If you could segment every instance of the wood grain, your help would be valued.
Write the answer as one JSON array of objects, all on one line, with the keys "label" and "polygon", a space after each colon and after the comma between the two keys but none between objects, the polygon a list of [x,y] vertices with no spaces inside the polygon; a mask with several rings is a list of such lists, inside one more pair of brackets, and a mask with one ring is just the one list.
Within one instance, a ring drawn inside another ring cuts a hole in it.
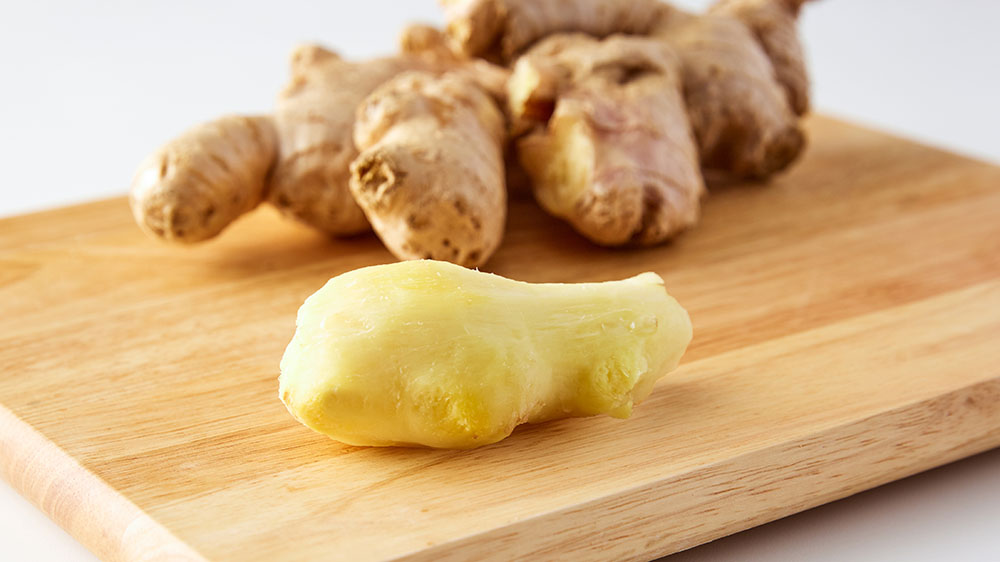
[{"label": "wood grain", "polygon": [[193,248],[175,248],[142,237],[121,198],[0,221],[0,392],[0,464],[4,477],[98,555],[113,560],[514,559],[648,559],[689,547],[999,445],[1000,437],[1000,168],[827,119],[809,120],[812,147],[797,168],[767,185],[715,186],[699,228],[658,249],[614,251],[594,247],[523,199],[512,201],[506,244],[485,269],[527,281],[591,281],[655,270],[692,314],[696,337],[681,369],[661,382],[631,420],[581,419],[524,427],[499,444],[471,452],[347,447],[313,433],[294,422],[277,399],[277,363],[293,330],[296,308],[329,277],[356,267],[393,260],[373,236],[333,242],[262,209],[236,224],[219,239]]}]

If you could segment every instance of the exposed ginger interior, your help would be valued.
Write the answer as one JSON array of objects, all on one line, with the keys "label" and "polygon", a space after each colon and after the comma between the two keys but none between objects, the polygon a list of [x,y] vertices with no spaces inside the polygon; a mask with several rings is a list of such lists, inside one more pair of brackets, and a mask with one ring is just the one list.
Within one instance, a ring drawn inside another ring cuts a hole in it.
[{"label": "exposed ginger interior", "polygon": [[571,213],[573,205],[592,184],[596,156],[592,137],[585,122],[566,116],[558,116],[550,122],[551,134],[548,138],[528,139],[521,142],[521,163],[532,178],[536,178],[535,195],[540,204],[553,215],[565,217]]},{"label": "exposed ginger interior", "polygon": [[292,414],[306,426],[351,445],[399,445],[470,449],[506,438],[517,425],[567,417],[603,414],[628,418],[634,405],[650,394],[654,382],[675,367],[691,339],[691,325],[685,310],[667,293],[659,276],[650,272],[620,281],[572,284],[529,284],[437,261],[421,260],[363,268],[335,277],[305,302],[298,314],[297,330],[281,362],[280,397]]}]

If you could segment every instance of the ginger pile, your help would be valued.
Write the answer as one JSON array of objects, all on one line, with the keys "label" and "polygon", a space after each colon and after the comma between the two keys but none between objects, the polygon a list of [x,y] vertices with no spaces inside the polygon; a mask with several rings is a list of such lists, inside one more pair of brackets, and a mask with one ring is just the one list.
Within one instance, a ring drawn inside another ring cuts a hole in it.
[{"label": "ginger pile", "polygon": [[443,0],[448,22],[446,32],[419,25],[405,29],[397,55],[361,62],[349,62],[320,46],[304,46],[293,52],[291,81],[280,94],[273,116],[226,116],[185,132],[148,157],[134,178],[130,200],[136,220],[145,231],[166,240],[188,243],[209,239],[264,201],[287,215],[332,236],[349,236],[372,229],[399,259],[432,258],[475,268],[486,262],[501,243],[506,213],[507,152],[515,154],[540,205],[595,243],[610,246],[659,244],[698,222],[704,170],[717,170],[738,178],[765,179],[789,166],[801,152],[806,141],[798,120],[809,108],[808,79],[795,23],[804,0],[720,0],[704,14],[691,14],[658,0]]}]

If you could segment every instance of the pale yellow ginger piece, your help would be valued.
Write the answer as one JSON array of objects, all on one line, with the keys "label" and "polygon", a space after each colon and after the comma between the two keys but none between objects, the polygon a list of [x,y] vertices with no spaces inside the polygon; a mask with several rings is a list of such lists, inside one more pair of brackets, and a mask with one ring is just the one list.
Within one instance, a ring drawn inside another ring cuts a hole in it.
[{"label": "pale yellow ginger piece", "polygon": [[234,116],[222,117],[189,129],[157,150],[143,161],[133,179],[130,194],[130,203],[136,221],[144,231],[167,241],[185,243],[200,242],[216,236],[231,223],[260,204],[265,196],[269,174],[276,157],[277,140],[271,118],[264,116]]},{"label": "pale yellow ginger piece", "polygon": [[358,269],[333,278],[300,307],[295,334],[281,361],[280,397],[294,417],[312,429],[348,444],[366,446],[425,446],[447,448],[473,448],[505,439],[518,424],[602,414],[628,418],[634,405],[649,395],[655,381],[676,367],[691,338],[692,328],[686,311],[667,293],[659,276],[649,272],[621,281],[574,284],[528,284],[438,261],[420,260]]}]

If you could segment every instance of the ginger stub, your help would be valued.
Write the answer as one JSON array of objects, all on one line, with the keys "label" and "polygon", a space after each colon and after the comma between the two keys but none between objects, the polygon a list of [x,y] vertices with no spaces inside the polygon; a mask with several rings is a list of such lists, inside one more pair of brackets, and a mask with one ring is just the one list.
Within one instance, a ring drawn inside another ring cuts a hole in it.
[{"label": "ginger stub", "polygon": [[606,414],[624,419],[651,391],[655,381],[676,367],[693,334],[687,312],[666,292],[661,277],[649,272],[621,281],[573,284],[529,284],[436,261],[421,260],[357,269],[334,278],[305,302],[298,313],[297,330],[281,361],[280,397],[294,417],[310,428],[347,444],[370,446],[421,446],[467,449],[489,444],[507,437],[517,425],[561,418]]},{"label": "ginger stub", "polygon": [[298,48],[292,55],[292,79],[279,96],[275,114],[280,149],[269,192],[269,202],[287,215],[330,235],[345,236],[367,231],[370,227],[362,211],[352,197],[349,187],[349,166],[358,153],[352,139],[352,133],[356,108],[378,86],[403,71],[430,68],[429,62],[417,56],[401,55],[360,62],[347,61],[322,47],[309,45]]},{"label": "ginger stub", "polygon": [[269,172],[276,157],[277,140],[271,118],[262,116],[227,116],[191,128],[156,151],[141,164],[133,179],[130,195],[130,204],[136,221],[144,231],[167,241],[186,243],[198,242],[214,237],[240,216],[255,208],[265,197]]},{"label": "ginger stub", "polygon": [[400,259],[442,259],[469,267],[479,267],[494,253],[502,238],[507,207],[503,157],[504,119],[491,97],[474,82],[458,73],[438,77],[424,71],[402,74],[379,88],[359,107],[355,130],[355,143],[362,152],[352,165],[351,188],[355,198],[387,248]]},{"label": "ginger stub", "polygon": [[600,38],[616,34],[639,36],[671,46],[679,59],[685,103],[702,165],[745,178],[764,179],[786,168],[801,152],[806,143],[797,118],[808,109],[808,84],[803,55],[795,23],[804,0],[720,0],[704,14],[689,13],[660,0],[444,0],[449,32],[457,49],[468,56],[480,56],[515,63],[519,57],[547,37],[576,32]]},{"label": "ginger stub", "polygon": [[644,38],[614,36],[601,41],[582,34],[558,34],[541,41],[518,60],[509,84],[509,104],[514,120],[535,128],[516,142],[522,163],[532,182],[537,200],[549,213],[567,220],[576,230],[596,243],[607,245],[659,243],[698,221],[700,197],[705,193],[695,143],[682,100],[679,62],[670,47]]}]

